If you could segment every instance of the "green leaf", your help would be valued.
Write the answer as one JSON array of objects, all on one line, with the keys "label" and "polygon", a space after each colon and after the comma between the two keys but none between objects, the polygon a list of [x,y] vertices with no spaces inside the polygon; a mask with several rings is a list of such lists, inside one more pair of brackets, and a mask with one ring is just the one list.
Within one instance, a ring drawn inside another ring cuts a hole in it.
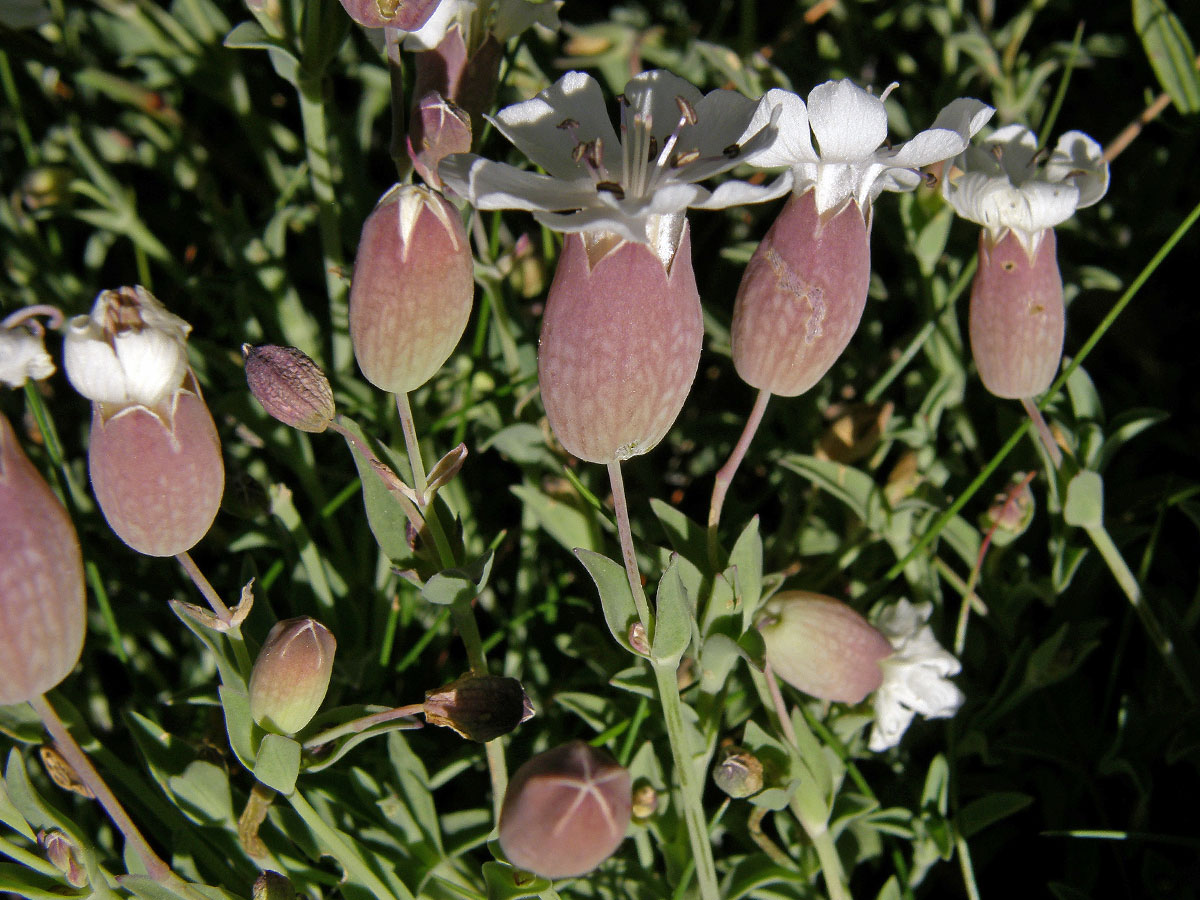
[{"label": "green leaf", "polygon": [[493,551],[489,550],[467,567],[446,569],[432,576],[421,589],[421,597],[429,602],[440,605],[450,605],[458,601],[470,601],[477,597],[486,585],[489,577],[494,556]]},{"label": "green leaf", "polygon": [[780,883],[801,883],[806,880],[800,871],[785,868],[773,862],[764,854],[759,853],[744,858],[735,867],[722,891],[722,896],[729,900],[738,900],[753,893],[764,886]]},{"label": "green leaf", "polygon": [[[362,484],[363,499],[369,525],[377,543],[390,560],[398,561],[410,558],[412,554],[407,535],[408,519],[400,502],[384,484],[371,462],[360,453],[353,444],[347,441]],[[341,423],[367,446],[378,452],[378,448],[353,421],[346,419]]]},{"label": "green leaf", "polygon": [[1018,812],[1032,804],[1034,797],[1020,792],[998,792],[980,798],[963,807],[956,818],[959,833],[965,839],[969,839],[990,825]]},{"label": "green leaf", "polygon": [[300,744],[291,738],[267,732],[261,741],[253,771],[257,780],[285,795],[291,794],[294,789],[300,766],[301,748]]},{"label": "green leaf", "polygon": [[2,822],[31,841],[36,840],[36,836],[25,817],[13,803],[9,796],[4,784],[0,781],[0,822]]},{"label": "green leaf", "polygon": [[751,625],[762,595],[763,549],[759,528],[759,516],[754,516],[740,534],[729,556],[729,566],[737,568],[736,586],[742,603],[743,631],[747,630]]},{"label": "green leaf", "polygon": [[638,653],[630,644],[628,635],[630,627],[638,620],[638,615],[625,570],[622,566],[602,554],[584,549],[576,549],[575,553],[592,578],[598,590],[604,617],[610,631],[617,642],[631,652]]},{"label": "green leaf", "polygon": [[45,740],[45,732],[40,718],[29,703],[23,702],[15,704],[0,706],[0,733],[20,743],[39,744]]},{"label": "green leaf", "polygon": [[708,694],[716,694],[724,685],[738,658],[747,654],[730,636],[719,633],[712,633],[705,640],[699,657],[700,665],[701,691]]},{"label": "green leaf", "polygon": [[1067,495],[1063,510],[1064,520],[1071,525],[1088,529],[1100,527],[1103,523],[1103,479],[1097,472],[1081,471],[1071,479],[1067,489]]},{"label": "green leaf", "polygon": [[238,690],[222,684],[218,690],[225,716],[226,727],[230,745],[238,759],[247,770],[253,771],[255,763],[255,755],[252,744],[253,724],[247,693],[243,690]]},{"label": "green leaf", "polygon": [[933,807],[943,814],[946,810],[949,778],[950,776],[948,763],[942,754],[938,754],[933,759],[928,770],[922,793],[921,802],[921,807]]},{"label": "green leaf", "polygon": [[523,502],[542,528],[556,541],[571,553],[580,548],[595,551],[601,546],[601,538],[594,513],[590,508],[580,509],[570,503],[551,497],[528,485],[514,485],[509,489]]},{"label": "green leaf", "polygon": [[168,778],[168,786],[177,799],[183,812],[201,825],[233,824],[235,820],[228,776],[224,769],[206,761],[195,760],[187,765],[182,774]]},{"label": "green leaf", "polygon": [[1140,38],[1150,63],[1161,86],[1179,111],[1186,114],[1200,111],[1200,78],[1195,65],[1195,51],[1185,29],[1163,0],[1133,0],[1132,7],[1134,27]]},{"label": "green leaf", "polygon": [[688,596],[674,564],[664,572],[660,580],[656,601],[656,617],[651,648],[651,656],[657,663],[678,662],[691,641],[694,621]]},{"label": "green leaf", "polygon": [[885,525],[885,507],[882,492],[871,477],[864,472],[843,464],[802,454],[787,454],[780,460],[783,466],[809,480],[816,486],[837,498],[847,506],[875,533],[881,533]]},{"label": "green leaf", "polygon": [[690,519],[678,509],[657,498],[652,498],[650,502],[651,508],[665,531],[667,539],[672,548],[682,556],[703,569],[707,569],[707,530]]},{"label": "green leaf", "polygon": [[507,864],[499,862],[486,862],[482,867],[486,888],[486,900],[520,900],[520,898],[535,897],[553,887],[548,880],[517,869]]}]

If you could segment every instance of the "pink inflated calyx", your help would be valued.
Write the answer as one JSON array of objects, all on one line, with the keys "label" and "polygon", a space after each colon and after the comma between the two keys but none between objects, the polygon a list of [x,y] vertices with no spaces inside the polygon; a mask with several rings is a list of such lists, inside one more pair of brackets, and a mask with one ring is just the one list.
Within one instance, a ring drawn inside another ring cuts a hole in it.
[{"label": "pink inflated calyx", "polygon": [[764,641],[766,659],[781,680],[814,697],[827,701],[857,704],[882,685],[884,674],[879,664],[894,651],[886,637],[850,606],[833,598],[805,591],[784,591],[774,596],[768,603],[758,626]]},{"label": "pink inflated calyx", "polygon": [[969,315],[969,333],[972,352],[981,380],[989,392],[1004,399],[1028,399],[1046,391],[1058,370],[1063,348],[1065,317],[1062,281],[1057,262],[1056,239],[1053,229],[1046,229],[1028,252],[1014,231],[1009,230],[996,242],[983,230],[980,235],[978,268],[973,282]]},{"label": "pink inflated calyx", "polygon": [[549,423],[565,450],[583,460],[605,464],[645,453],[659,443],[676,419],[689,392],[697,370],[703,334],[701,305],[691,262],[690,229],[686,224],[669,268],[646,244],[617,241],[608,250],[585,247],[585,237],[568,233],[547,300],[538,355],[539,383]]},{"label": "pink inflated calyx", "polygon": [[380,389],[400,395],[424,384],[442,365],[458,343],[469,319],[474,289],[472,259],[458,211],[432,190],[414,185],[398,185],[386,193],[364,224],[356,257],[349,302],[350,331],[356,359],[366,379]]},{"label": "pink inflated calyx", "polygon": [[219,509],[225,481],[220,442],[214,424],[193,377],[189,375],[184,386],[155,408],[134,404],[117,407],[94,402],[89,445],[89,470],[93,489],[109,526],[131,548],[149,556],[173,556],[191,549],[207,533]]},{"label": "pink inflated calyx", "polygon": [[82,557],[75,530],[65,509],[23,452],[7,419],[0,413],[0,623],[0,705],[22,703],[40,696],[63,680],[79,659],[85,635],[85,595]]},{"label": "pink inflated calyx", "polygon": [[339,0],[347,13],[357,23],[368,28],[388,27],[403,31],[415,31],[425,24],[437,8],[441,0]]},{"label": "pink inflated calyx", "polygon": [[751,386],[783,396],[796,396],[812,388],[837,361],[857,329],[866,303],[870,272],[870,255],[867,226],[856,201],[851,200],[838,211],[819,216],[813,189],[791,197],[756,250],[743,275],[735,303],[731,334],[733,360],[739,376]]}]

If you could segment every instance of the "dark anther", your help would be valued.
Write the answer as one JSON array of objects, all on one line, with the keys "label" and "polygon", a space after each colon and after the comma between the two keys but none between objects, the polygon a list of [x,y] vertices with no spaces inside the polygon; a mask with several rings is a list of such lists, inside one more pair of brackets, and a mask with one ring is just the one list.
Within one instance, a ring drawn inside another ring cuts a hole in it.
[{"label": "dark anther", "polygon": [[610,181],[598,182],[596,186],[597,191],[604,191],[610,193],[618,200],[623,200],[625,196],[624,188],[618,183]]},{"label": "dark anther", "polygon": [[572,150],[572,158],[574,162],[578,164],[584,157],[588,151],[589,145],[588,143],[578,143]]},{"label": "dark anther", "polygon": [[603,156],[602,151],[602,138],[598,137],[589,143],[588,159],[593,167],[598,168],[602,165],[602,160]]},{"label": "dark anther", "polygon": [[677,153],[673,155],[671,163],[672,167],[679,167],[687,165],[699,159],[700,155],[699,150],[693,149],[681,153]]},{"label": "dark anther", "polygon": [[648,157],[651,161],[657,158],[658,152],[658,143],[656,137],[652,135],[649,142]]},{"label": "dark anther", "polygon": [[937,176],[934,172],[930,171],[921,173],[926,187],[931,188],[936,187],[939,180]]},{"label": "dark anther", "polygon": [[624,93],[619,93],[616,97],[617,102],[621,105],[625,106],[629,105],[627,97]]},{"label": "dark anther", "polygon": [[691,103],[682,96],[676,96],[675,100],[682,116],[688,125],[694,125],[697,121],[695,110]]},{"label": "dark anther", "polygon": [[580,124],[572,118],[566,118],[556,126],[558,129],[567,130],[577,128]]},{"label": "dark anther", "polygon": [[728,159],[735,159],[741,154],[741,147],[739,143],[734,143],[729,145],[722,150],[722,154]]}]

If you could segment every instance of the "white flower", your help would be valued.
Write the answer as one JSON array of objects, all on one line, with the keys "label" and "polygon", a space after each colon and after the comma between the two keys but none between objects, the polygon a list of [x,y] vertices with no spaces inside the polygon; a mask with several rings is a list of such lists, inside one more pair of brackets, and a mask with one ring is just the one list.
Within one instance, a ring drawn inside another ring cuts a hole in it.
[{"label": "white flower", "polygon": [[999,128],[979,146],[968,149],[955,163],[964,173],[943,183],[944,196],[960,215],[985,227],[994,243],[1011,229],[1026,251],[1032,255],[1044,232],[1071,217],[1076,210],[1097,203],[1106,193],[1109,180],[1109,168],[1100,145],[1086,134],[1075,130],[1063,134],[1044,165],[1039,167],[1038,138],[1025,126],[1014,124]]},{"label": "white flower", "polygon": [[48,377],[54,373],[55,367],[43,344],[43,338],[21,327],[0,328],[0,382],[14,389],[22,387],[27,379],[40,380]]},{"label": "white flower", "polygon": [[[479,4],[474,0],[441,0],[431,17],[417,30],[404,33],[404,49],[415,52],[435,50],[445,38],[453,25],[458,24],[465,38],[472,34],[471,30],[479,15]],[[489,29],[501,44],[532,26],[555,32],[560,28],[558,12],[563,0],[546,0],[542,2],[527,0],[499,0]]]},{"label": "white flower", "polygon": [[187,372],[186,339],[192,326],[167,311],[158,300],[141,286],[103,291],[97,298],[90,315],[76,316],[69,322],[64,347],[64,366],[68,379],[78,392],[94,402],[121,404],[132,403],[153,407],[180,387]]},{"label": "white flower", "polygon": [[913,605],[904,598],[878,615],[875,624],[892,645],[894,653],[880,662],[884,680],[874,697],[875,721],[869,741],[870,750],[878,752],[896,746],[917,712],[928,718],[946,718],[953,715],[965,699],[961,691],[948,680],[947,676],[957,674],[961,668],[959,661],[939,644],[927,622],[932,611],[932,603]]},{"label": "white flower", "polygon": [[995,109],[975,99],[959,98],[941,110],[932,126],[897,148],[886,146],[888,125],[884,101],[897,84],[893,83],[878,98],[847,79],[822,83],[810,92],[807,105],[796,94],[776,88],[766,93],[749,130],[763,126],[773,114],[778,116],[778,138],[767,148],[746,154],[747,162],[760,167],[789,166],[794,176],[793,191],[803,193],[813,187],[819,214],[838,209],[853,198],[869,221],[871,203],[884,191],[912,191],[922,182],[918,168],[948,159],[965,150],[974,134],[989,120]]},{"label": "white flower", "polygon": [[695,87],[667,71],[657,70],[640,74],[628,83],[620,99],[620,127],[614,130],[598,83],[585,73],[571,72],[533,99],[502,109],[493,120],[499,131],[548,174],[538,174],[464,153],[446,158],[439,171],[444,181],[479,209],[520,209],[532,211],[539,222],[559,232],[612,232],[627,240],[650,244],[664,258],[663,248],[676,246],[686,208],[716,208],[771,199],[787,192],[791,178],[782,178],[768,188],[729,180],[711,192],[695,183],[736,166],[746,154],[760,151],[776,137],[771,115],[755,116],[757,103],[734,91],[718,90],[702,96]]}]

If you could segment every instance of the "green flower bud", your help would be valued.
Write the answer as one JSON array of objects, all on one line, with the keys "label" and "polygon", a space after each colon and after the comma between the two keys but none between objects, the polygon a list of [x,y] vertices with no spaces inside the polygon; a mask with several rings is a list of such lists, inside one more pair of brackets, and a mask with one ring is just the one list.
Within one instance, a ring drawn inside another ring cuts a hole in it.
[{"label": "green flower bud", "polygon": [[321,624],[308,616],[279,621],[268,634],[253,667],[249,684],[249,699],[252,717],[265,729],[282,734],[293,734],[308,724],[319,708],[328,689],[336,646],[335,637]]},{"label": "green flower bud", "polygon": [[60,830],[38,831],[38,843],[44,848],[47,859],[61,872],[72,887],[80,888],[88,884],[88,874],[81,861],[80,848]]},{"label": "green flower bud", "polygon": [[532,706],[520,682],[515,678],[467,673],[441,688],[427,692],[423,710],[427,723],[449,727],[468,740],[486,742],[507,734],[534,715]]},{"label": "green flower bud", "polygon": [[731,797],[738,799],[751,796],[762,789],[764,780],[762,762],[754,755],[744,748],[731,745],[724,748],[720,759],[713,771],[713,778],[718,787]]},{"label": "green flower bud", "polygon": [[580,876],[594,869],[614,852],[624,837],[631,818],[631,779],[629,773],[607,754],[581,741],[573,741],[535,756],[517,770],[506,791],[499,824],[499,842],[510,863],[548,879]]},{"label": "green flower bud", "polygon": [[296,900],[296,890],[288,878],[277,872],[268,870],[261,873],[254,883],[252,890],[252,900]]},{"label": "green flower bud", "polygon": [[326,375],[314,361],[296,347],[266,345],[255,347],[245,343],[242,348],[247,382],[252,394],[272,417],[292,427],[305,432],[318,433],[325,431],[336,413],[332,389]]}]

